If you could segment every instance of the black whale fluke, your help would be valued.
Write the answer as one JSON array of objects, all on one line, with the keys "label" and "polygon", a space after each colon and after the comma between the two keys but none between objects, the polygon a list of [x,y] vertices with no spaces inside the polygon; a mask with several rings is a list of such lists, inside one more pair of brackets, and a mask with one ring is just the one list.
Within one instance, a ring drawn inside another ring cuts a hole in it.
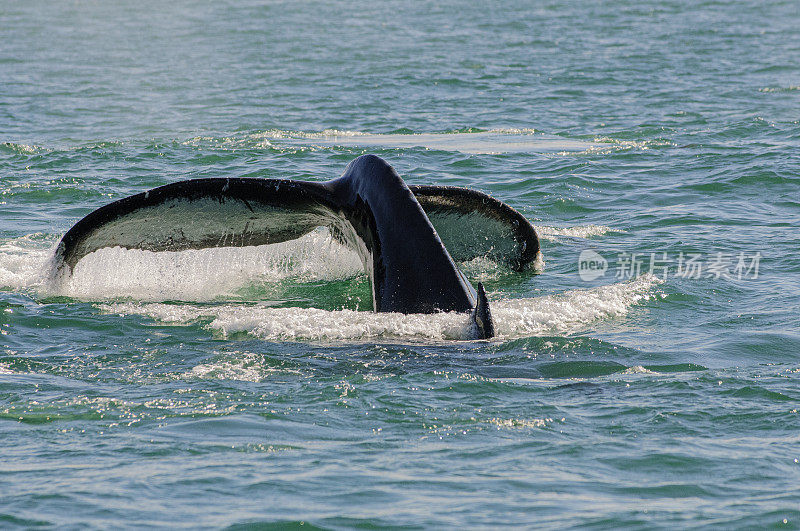
[{"label": "black whale fluke", "polygon": [[486,256],[520,271],[533,261],[540,250],[537,235],[528,221],[512,208],[480,192],[455,187],[407,186],[390,165],[375,155],[364,155],[350,162],[341,178],[326,182],[309,182],[275,179],[233,178],[212,178],[181,181],[115,201],[88,214],[66,233],[55,251],[58,270],[69,275],[82,257],[106,246],[155,251],[175,251],[216,247],[238,247],[278,243],[298,238],[320,226],[328,226],[335,237],[358,252],[371,281],[374,307],[376,312],[429,313],[445,311],[471,311],[478,338],[493,337],[494,328],[483,286],[476,292],[454,262]]},{"label": "black whale fluke", "polygon": [[491,314],[487,297],[482,283],[480,281],[477,286],[477,300],[476,305],[471,315],[475,333],[476,339],[486,339],[495,336],[494,322]]}]

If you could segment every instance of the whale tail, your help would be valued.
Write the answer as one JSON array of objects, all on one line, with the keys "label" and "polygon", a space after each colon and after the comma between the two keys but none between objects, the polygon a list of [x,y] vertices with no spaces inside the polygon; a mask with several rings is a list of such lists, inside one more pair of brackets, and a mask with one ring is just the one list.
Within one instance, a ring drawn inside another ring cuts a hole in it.
[{"label": "whale tail", "polygon": [[473,325],[474,333],[477,339],[488,339],[494,337],[495,331],[493,318],[491,314],[487,297],[482,283],[479,282],[477,286],[477,303],[471,315]]},{"label": "whale tail", "polygon": [[480,192],[453,187],[407,186],[390,165],[375,155],[363,155],[350,163],[341,178],[326,182],[308,182],[274,179],[232,178],[208,178],[176,182],[110,203],[86,215],[64,235],[55,252],[58,271],[70,273],[81,258],[102,248],[111,247],[157,251],[176,251],[205,248],[254,246],[295,240],[320,226],[327,226],[335,237],[359,253],[371,281],[375,312],[430,313],[441,311],[471,311],[480,337],[492,337],[494,328],[483,287],[476,291],[455,264],[484,255],[520,271],[539,253],[539,243],[532,225],[514,209]]}]

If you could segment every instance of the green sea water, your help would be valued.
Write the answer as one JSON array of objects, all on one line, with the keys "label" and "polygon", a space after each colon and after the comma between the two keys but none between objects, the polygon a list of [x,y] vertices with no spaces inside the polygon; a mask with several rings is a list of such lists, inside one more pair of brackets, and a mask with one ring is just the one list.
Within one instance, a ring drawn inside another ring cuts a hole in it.
[{"label": "green sea water", "polygon": [[[0,2],[0,528],[444,528],[508,526],[542,528],[800,528],[800,235],[800,4],[790,1],[482,2],[33,2]],[[409,184],[463,185],[489,193],[522,212],[540,232],[544,270],[516,273],[483,259],[460,265],[471,280],[486,284],[499,335],[491,341],[468,340],[465,315],[373,315],[369,284],[356,258],[320,230],[292,243],[268,247],[161,253],[109,249],[82,259],[71,280],[55,283],[48,264],[59,238],[81,217],[112,200],[186,178],[251,177],[327,180],[339,176],[350,159],[373,152],[391,163]]]}]

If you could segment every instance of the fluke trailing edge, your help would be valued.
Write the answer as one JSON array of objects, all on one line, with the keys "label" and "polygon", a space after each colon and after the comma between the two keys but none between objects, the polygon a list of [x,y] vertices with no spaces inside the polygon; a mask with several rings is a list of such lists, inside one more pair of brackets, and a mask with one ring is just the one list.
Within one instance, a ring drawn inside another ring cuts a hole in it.
[{"label": "fluke trailing edge", "polygon": [[320,226],[327,226],[335,238],[357,251],[371,280],[374,308],[378,312],[427,313],[442,311],[471,311],[477,338],[493,337],[494,329],[488,302],[481,284],[476,292],[454,262],[485,256],[520,271],[536,258],[540,246],[532,225],[514,209],[480,192],[456,187],[426,186],[407,186],[390,165],[377,156],[365,155],[351,161],[341,178],[326,182],[309,182],[274,179],[238,178],[207,178],[178,182],[115,201],[88,214],[66,233],[56,249],[57,268],[69,274],[81,258],[99,249],[111,247],[157,251],[175,251],[216,247],[239,247],[278,243],[298,238]]}]

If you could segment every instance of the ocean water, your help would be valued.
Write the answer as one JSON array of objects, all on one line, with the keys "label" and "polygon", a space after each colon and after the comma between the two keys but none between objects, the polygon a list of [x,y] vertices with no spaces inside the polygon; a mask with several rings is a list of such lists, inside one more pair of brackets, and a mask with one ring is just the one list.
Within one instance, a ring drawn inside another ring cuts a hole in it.
[{"label": "ocean water", "polygon": [[[456,2],[51,2],[34,0],[0,6],[0,527],[381,528],[535,527],[652,528],[798,528],[800,524],[800,95],[800,8],[796,2],[638,1]],[[55,245],[72,224],[101,204],[160,185],[195,177],[254,177],[326,180],[339,176],[350,160],[366,152],[385,157],[410,184],[448,184],[480,189],[510,204],[531,220],[541,236],[544,270],[516,273],[481,258],[461,265],[471,280],[485,282],[497,324],[497,339],[469,341],[466,315],[373,315],[368,282],[356,258],[321,229],[293,243],[254,248],[161,253],[108,249],[86,257],[66,283],[54,283],[47,268]]]}]

